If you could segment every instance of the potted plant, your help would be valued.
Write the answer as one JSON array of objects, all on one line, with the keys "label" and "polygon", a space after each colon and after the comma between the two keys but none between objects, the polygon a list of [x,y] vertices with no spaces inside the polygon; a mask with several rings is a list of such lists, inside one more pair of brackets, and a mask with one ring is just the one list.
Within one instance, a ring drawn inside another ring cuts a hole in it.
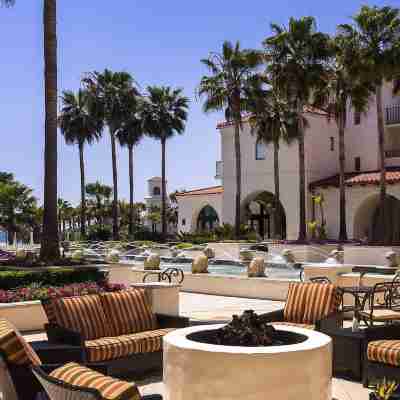
[{"label": "potted plant", "polygon": [[375,389],[372,393],[371,391],[370,396],[369,395],[370,400],[389,400],[395,398],[391,396],[396,392],[396,391],[399,385],[394,381],[387,380],[385,377],[382,382],[377,384]]}]

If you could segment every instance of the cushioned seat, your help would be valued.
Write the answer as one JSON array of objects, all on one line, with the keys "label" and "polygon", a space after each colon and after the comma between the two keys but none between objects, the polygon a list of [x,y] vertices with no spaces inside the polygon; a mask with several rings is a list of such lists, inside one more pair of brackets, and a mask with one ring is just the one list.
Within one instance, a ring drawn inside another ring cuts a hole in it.
[{"label": "cushioned seat", "polygon": [[379,309],[374,309],[372,313],[368,311],[364,311],[359,313],[360,316],[366,318],[371,319],[374,321],[385,321],[400,320],[400,312],[390,309],[381,309],[377,308]]},{"label": "cushioned seat", "polygon": [[378,362],[395,366],[400,366],[400,340],[379,340],[377,341],[373,341],[368,344],[367,355],[369,361]]},{"label": "cushioned seat", "polygon": [[168,333],[174,330],[173,328],[169,328],[165,329],[159,329],[135,333],[127,335],[122,335],[114,337],[107,337],[94,340],[85,341],[85,346],[87,357],[90,362],[94,362],[105,361],[128,356],[132,354],[153,352],[162,350],[162,338]]},{"label": "cushioned seat", "polygon": [[141,397],[137,387],[135,384],[109,377],[94,371],[86,367],[81,366],[75,363],[69,363],[59,368],[58,368],[50,373],[51,377],[68,384],[82,388],[93,389],[97,391],[103,400],[140,400]]},{"label": "cushioned seat", "polygon": [[313,330],[315,329],[315,325],[311,324],[293,323],[289,322],[273,322],[273,325],[278,325],[282,327],[283,330],[284,328],[284,326],[290,326],[307,329]]}]

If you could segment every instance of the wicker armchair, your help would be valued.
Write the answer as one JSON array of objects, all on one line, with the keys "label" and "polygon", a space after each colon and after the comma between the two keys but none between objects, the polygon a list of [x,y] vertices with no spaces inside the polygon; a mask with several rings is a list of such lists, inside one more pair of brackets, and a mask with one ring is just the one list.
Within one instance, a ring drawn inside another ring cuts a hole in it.
[{"label": "wicker armchair", "polygon": [[[39,367],[33,367],[33,373],[45,390],[50,400],[105,400],[100,391],[93,388],[79,386],[68,383],[55,378],[47,374]],[[141,397],[142,400],[162,400],[161,395],[150,395]],[[133,396],[130,400],[135,400]]]},{"label": "wicker armchair", "polygon": [[296,282],[290,284],[284,309],[279,310],[261,315],[265,322],[270,322],[279,325],[287,325],[322,331],[326,329],[341,326],[342,322],[342,317],[339,312],[339,308],[341,301],[341,292],[333,284],[324,283]]}]

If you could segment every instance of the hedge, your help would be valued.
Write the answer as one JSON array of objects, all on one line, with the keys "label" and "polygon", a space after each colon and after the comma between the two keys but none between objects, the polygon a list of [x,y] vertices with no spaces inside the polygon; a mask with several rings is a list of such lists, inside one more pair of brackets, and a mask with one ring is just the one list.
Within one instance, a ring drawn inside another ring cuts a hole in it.
[{"label": "hedge", "polygon": [[25,287],[35,283],[39,283],[43,285],[56,286],[62,286],[75,283],[92,282],[100,282],[104,280],[106,276],[105,272],[95,268],[51,268],[46,270],[34,271],[22,271],[6,270],[0,271],[0,289],[5,290],[11,290],[20,287]]}]

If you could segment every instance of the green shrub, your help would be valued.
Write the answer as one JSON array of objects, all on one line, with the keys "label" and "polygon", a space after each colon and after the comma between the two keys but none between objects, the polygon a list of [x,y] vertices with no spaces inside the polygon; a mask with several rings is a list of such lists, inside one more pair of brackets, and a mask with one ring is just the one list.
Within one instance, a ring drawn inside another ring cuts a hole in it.
[{"label": "green shrub", "polygon": [[91,227],[87,236],[87,237],[89,241],[108,241],[110,240],[112,235],[111,228],[108,227],[94,226],[92,227]]},{"label": "green shrub", "polygon": [[181,250],[193,247],[193,243],[189,243],[184,242],[180,243],[179,243],[174,246],[176,249]]},{"label": "green shrub", "polygon": [[92,282],[100,282],[105,280],[106,276],[104,272],[94,268],[49,268],[49,269],[37,271],[17,271],[19,270],[0,271],[0,289],[5,290],[11,290],[20,287],[25,287],[30,285],[33,283],[39,283],[43,285],[56,286],[61,286],[75,283]]}]

